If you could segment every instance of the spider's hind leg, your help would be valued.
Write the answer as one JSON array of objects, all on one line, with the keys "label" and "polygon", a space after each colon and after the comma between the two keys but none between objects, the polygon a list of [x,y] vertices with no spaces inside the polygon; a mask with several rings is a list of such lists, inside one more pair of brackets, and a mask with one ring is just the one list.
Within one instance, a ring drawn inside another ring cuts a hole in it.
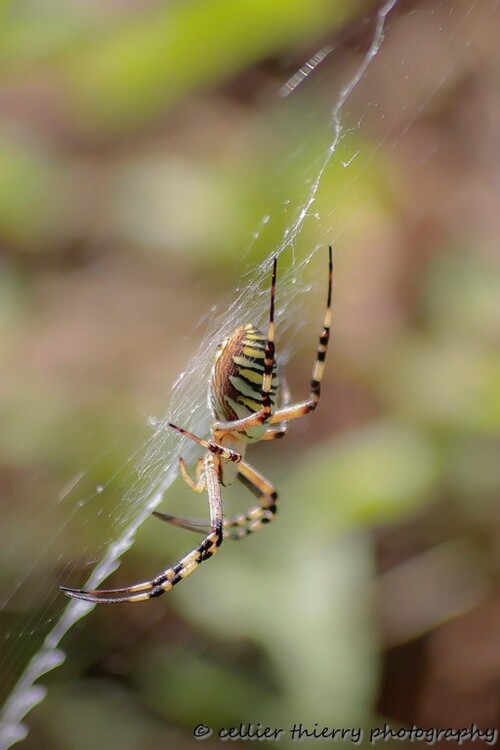
[{"label": "spider's hind leg", "polygon": [[269,421],[271,425],[285,422],[302,417],[314,411],[319,403],[321,392],[321,385],[325,368],[325,362],[329,343],[332,318],[332,295],[333,273],[333,255],[332,246],[329,246],[329,259],[328,282],[327,299],[323,325],[320,334],[310,382],[309,396],[306,400],[293,404],[287,404],[276,410]]},{"label": "spider's hind leg", "polygon": [[[287,432],[288,424],[286,421],[282,421],[277,427],[269,427],[260,439],[262,441],[276,440],[285,437]],[[282,395],[281,404],[284,408],[291,403],[291,393],[286,376],[283,370],[280,368],[280,390]]]}]

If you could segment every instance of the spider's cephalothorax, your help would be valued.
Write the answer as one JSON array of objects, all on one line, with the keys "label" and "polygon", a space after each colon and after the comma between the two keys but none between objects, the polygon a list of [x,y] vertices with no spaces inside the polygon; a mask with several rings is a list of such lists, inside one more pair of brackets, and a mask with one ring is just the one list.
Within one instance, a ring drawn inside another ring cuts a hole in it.
[{"label": "spider's cephalothorax", "polygon": [[[209,394],[209,402],[213,415],[217,420],[232,421],[239,420],[254,414],[263,408],[264,400],[262,385],[265,369],[265,355],[267,336],[252,325],[248,325],[237,328],[218,348],[213,369]],[[266,429],[266,423],[259,423],[237,434],[240,439],[249,441],[260,440]],[[275,410],[277,393],[279,383],[276,360],[273,360],[271,387],[268,395],[271,403],[271,417]]]},{"label": "spider's cephalothorax", "polygon": [[[272,484],[243,458],[247,444],[252,441],[271,440],[284,436],[288,422],[314,411],[319,402],[331,324],[332,250],[330,246],[327,302],[323,326],[320,335],[307,400],[291,404],[290,395],[282,378],[281,389],[283,393],[278,408],[277,397],[279,383],[274,344],[274,307],[277,265],[277,257],[273,263],[268,329],[266,335],[250,324],[239,328],[220,345],[213,368],[209,392],[209,404],[215,419],[209,439],[201,438],[171,423],[169,427],[197,443],[206,450],[204,458],[198,458],[195,480],[188,474],[183,458],[179,459],[180,473],[185,482],[197,493],[208,491],[210,519],[188,519],[155,512],[155,516],[176,526],[204,534],[202,542],[178,562],[151,580],[119,589],[97,590],[62,589],[68,596],[97,603],[137,602],[160,596],[189,575],[204,561],[216,553],[224,539],[240,539],[257,530],[273,520],[277,511],[277,494]],[[235,475],[257,498],[257,504],[246,512],[229,517],[224,516],[221,488],[230,484]]]}]

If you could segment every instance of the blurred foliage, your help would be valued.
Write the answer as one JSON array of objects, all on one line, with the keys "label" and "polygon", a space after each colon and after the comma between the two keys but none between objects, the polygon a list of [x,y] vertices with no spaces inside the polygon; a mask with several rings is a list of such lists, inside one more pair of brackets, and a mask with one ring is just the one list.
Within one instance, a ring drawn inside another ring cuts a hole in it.
[{"label": "blurred foliage", "polygon": [[[49,690],[47,700],[29,716],[28,748],[194,747],[193,726],[267,725],[368,726],[386,716],[399,723],[429,725],[499,724],[499,526],[498,521],[500,392],[497,239],[494,133],[486,126],[495,111],[497,42],[477,5],[469,18],[465,2],[453,27],[445,8],[431,0],[414,15],[400,2],[378,57],[347,103],[340,146],[328,165],[295,248],[299,256],[335,238],[334,332],[321,407],[312,418],[292,424],[285,442],[255,447],[250,460],[277,484],[283,507],[274,527],[238,545],[226,544],[216,559],[166,597],[143,606],[98,609],[69,634],[66,666],[43,679]],[[79,586],[105,547],[116,515],[124,519],[133,501],[115,489],[138,481],[135,463],[148,434],[145,415],[162,414],[168,390],[200,342],[199,321],[239,283],[244,272],[273,251],[309,196],[332,139],[331,108],[369,47],[373,3],[295,1],[230,3],[225,0],[173,2],[18,0],[0,8],[0,463],[0,631],[6,636],[1,654],[0,699],[4,698],[64,606],[57,590],[73,564],[71,583]],[[156,572],[188,549],[193,537],[150,520],[145,524],[110,585],[125,585]],[[309,290],[292,313],[304,323],[286,374],[298,399],[305,393],[323,301],[315,291],[324,283],[317,254]],[[336,40],[336,53],[318,70],[317,82],[285,101],[276,94],[282,84],[324,41]],[[165,499],[171,513],[202,515],[200,500],[177,481]],[[236,486],[226,493],[229,507],[247,507],[248,493]],[[475,58],[464,55],[474,35]],[[440,25],[449,31],[432,44]]]}]

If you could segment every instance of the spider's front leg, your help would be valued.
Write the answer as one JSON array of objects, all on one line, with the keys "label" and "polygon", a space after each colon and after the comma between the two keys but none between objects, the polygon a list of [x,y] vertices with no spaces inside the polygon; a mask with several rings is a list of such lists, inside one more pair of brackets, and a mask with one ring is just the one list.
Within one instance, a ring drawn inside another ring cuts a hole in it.
[{"label": "spider's front leg", "polygon": [[[242,456],[239,452],[226,448],[214,441],[208,441],[195,435],[192,433],[174,424],[169,422],[167,426],[172,429],[187,437],[212,453],[220,457],[236,463],[242,461]],[[182,476],[189,485],[190,481],[185,479],[188,476],[187,471],[184,464],[184,468],[180,467]],[[184,463],[182,459],[180,460]]]},{"label": "spider's front leg", "polygon": [[203,476],[209,498],[210,514],[210,523],[206,536],[198,546],[185,556],[175,565],[170,567],[153,579],[128,587],[113,589],[89,590],[89,591],[59,587],[70,597],[94,603],[105,603],[112,604],[126,602],[134,602],[145,601],[151,598],[157,597],[172,589],[175,585],[188,576],[203,562],[213,556],[218,550],[223,540],[223,510],[217,468],[217,457],[208,451],[203,462]]}]

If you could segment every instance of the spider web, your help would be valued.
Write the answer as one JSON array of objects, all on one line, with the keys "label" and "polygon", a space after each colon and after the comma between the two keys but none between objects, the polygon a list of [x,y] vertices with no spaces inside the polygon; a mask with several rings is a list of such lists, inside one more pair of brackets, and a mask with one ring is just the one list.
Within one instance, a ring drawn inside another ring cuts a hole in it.
[{"label": "spider web", "polygon": [[[0,604],[1,611],[7,612],[12,603],[29,595],[34,569],[43,565],[46,551],[56,546],[63,560],[67,551],[66,530],[74,524],[83,526],[98,513],[106,525],[100,541],[91,540],[61,569],[60,584],[75,580],[73,573],[83,565],[91,570],[83,588],[96,588],[110,576],[134,542],[137,531],[164,498],[177,473],[178,455],[194,456],[196,448],[166,429],[166,421],[173,421],[202,436],[211,424],[206,402],[206,387],[217,344],[243,320],[250,320],[265,328],[272,257],[281,256],[276,317],[280,336],[286,336],[287,344],[280,357],[285,361],[291,357],[306,316],[302,315],[305,297],[313,289],[324,289],[326,245],[332,243],[334,250],[351,223],[363,217],[363,195],[351,190],[357,205],[346,215],[340,195],[326,203],[321,191],[325,180],[333,171],[344,184],[356,185],[357,176],[371,171],[381,149],[394,147],[431,103],[433,95],[444,86],[452,74],[457,58],[469,51],[473,41],[473,17],[480,25],[487,24],[498,5],[480,6],[473,2],[434,2],[416,7],[407,15],[424,14],[435,43],[440,37],[455,45],[455,57],[450,56],[436,72],[430,65],[425,71],[433,85],[424,87],[425,96],[412,96],[394,112],[370,97],[371,76],[384,77],[389,88],[403,75],[394,64],[394,51],[389,65],[384,55],[385,39],[398,33],[397,13],[404,2],[388,0],[369,18],[367,42],[353,51],[350,69],[343,67],[322,110],[311,94],[335,68],[336,56],[342,43],[327,45],[316,51],[283,87],[280,106],[286,117],[293,117],[297,103],[310,97],[309,126],[322,133],[323,148],[304,163],[300,193],[292,198],[285,194],[277,209],[265,216],[247,246],[269,247],[268,238],[276,226],[285,226],[280,240],[259,267],[245,267],[245,252],[241,253],[242,280],[238,288],[201,323],[204,337],[197,352],[172,387],[171,397],[162,417],[148,420],[135,450],[112,477],[104,473],[111,454],[118,448],[118,439],[93,465],[72,479],[59,495],[55,506],[48,507],[43,518],[28,522],[26,532],[33,540],[33,557],[16,578],[16,584]],[[24,739],[28,730],[23,718],[46,696],[46,689],[38,679],[64,662],[65,656],[61,641],[76,623],[91,612],[95,605],[73,600],[67,602],[53,589],[42,594],[36,617],[25,622],[17,618],[10,623],[0,661],[0,672],[6,700],[0,715],[0,750]],[[414,79],[415,63],[402,49],[398,54],[409,88],[419,83]],[[375,147],[361,146],[357,136],[366,128],[379,134]],[[2,550],[2,565],[11,565],[17,547]],[[89,475],[103,478],[90,493],[85,480]],[[320,239],[312,250],[304,252],[309,234]],[[294,167],[303,154],[297,150],[287,156]],[[435,144],[430,144],[421,161],[431,158]],[[308,137],[305,129],[301,148],[307,153]],[[283,165],[283,181],[286,185],[287,164]],[[43,528],[43,545],[36,541]]]}]

